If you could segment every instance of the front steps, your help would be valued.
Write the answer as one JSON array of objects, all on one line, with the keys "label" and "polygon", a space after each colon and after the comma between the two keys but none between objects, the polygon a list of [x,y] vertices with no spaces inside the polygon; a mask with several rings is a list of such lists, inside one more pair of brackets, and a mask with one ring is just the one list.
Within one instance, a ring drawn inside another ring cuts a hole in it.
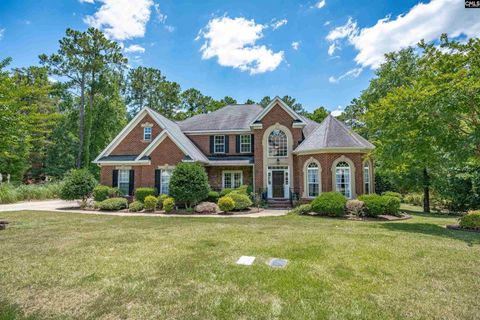
[{"label": "front steps", "polygon": [[277,209],[287,209],[291,208],[291,204],[289,199],[268,199],[267,202],[268,208]]}]

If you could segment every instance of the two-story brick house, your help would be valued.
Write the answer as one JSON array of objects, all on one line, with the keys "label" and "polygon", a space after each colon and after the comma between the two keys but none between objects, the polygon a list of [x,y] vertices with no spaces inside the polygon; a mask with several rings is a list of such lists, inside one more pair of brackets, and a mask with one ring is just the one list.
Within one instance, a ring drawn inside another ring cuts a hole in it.
[{"label": "two-story brick house", "polygon": [[143,108],[93,162],[101,166],[101,183],[118,187],[126,194],[132,194],[136,187],[155,187],[159,193],[168,193],[169,179],[177,163],[184,161],[197,162],[204,166],[212,189],[233,188],[242,185],[252,185],[255,192],[261,192],[271,199],[288,199],[293,192],[306,201],[323,192],[335,190],[341,192],[348,198],[353,198],[360,194],[374,192],[373,163],[365,156],[375,147],[331,115],[320,124],[299,115],[277,97],[265,109],[258,105],[230,105],[211,113],[198,115],[179,122],[174,122],[148,108]]}]

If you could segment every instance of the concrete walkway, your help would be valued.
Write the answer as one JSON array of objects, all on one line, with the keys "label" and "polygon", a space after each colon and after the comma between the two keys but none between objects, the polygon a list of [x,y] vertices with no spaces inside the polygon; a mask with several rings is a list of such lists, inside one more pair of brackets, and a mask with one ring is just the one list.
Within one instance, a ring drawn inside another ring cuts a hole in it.
[{"label": "concrete walkway", "polygon": [[257,213],[226,215],[188,215],[184,214],[180,215],[152,213],[141,213],[119,212],[95,211],[77,210],[78,205],[77,201],[52,200],[47,200],[43,201],[34,201],[0,205],[0,212],[19,211],[27,210],[44,211],[85,214],[103,215],[114,216],[137,216],[160,217],[191,217],[214,218],[227,218],[246,217],[253,218],[275,216],[282,216],[287,214],[288,210],[278,209],[265,209]]}]

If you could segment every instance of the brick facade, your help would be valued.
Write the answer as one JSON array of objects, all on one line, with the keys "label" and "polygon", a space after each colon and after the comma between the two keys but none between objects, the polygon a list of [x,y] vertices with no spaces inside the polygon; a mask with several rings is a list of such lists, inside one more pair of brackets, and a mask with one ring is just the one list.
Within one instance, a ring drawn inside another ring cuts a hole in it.
[{"label": "brick facade", "polygon": [[241,170],[243,177],[243,185],[252,185],[253,181],[253,166],[210,166],[206,168],[207,174],[209,178],[209,183],[213,190],[218,190],[222,189],[223,177],[222,175],[223,171],[234,171]]},{"label": "brick facade", "polygon": [[[206,155],[211,156],[216,154],[211,154],[210,149],[210,135],[188,135],[188,138]],[[236,134],[227,134],[228,138],[229,146],[229,152],[225,154],[219,154],[222,155],[228,156],[235,155],[239,155],[244,156],[253,155],[253,153],[242,153],[236,152]],[[251,134],[250,132],[245,134]]]}]

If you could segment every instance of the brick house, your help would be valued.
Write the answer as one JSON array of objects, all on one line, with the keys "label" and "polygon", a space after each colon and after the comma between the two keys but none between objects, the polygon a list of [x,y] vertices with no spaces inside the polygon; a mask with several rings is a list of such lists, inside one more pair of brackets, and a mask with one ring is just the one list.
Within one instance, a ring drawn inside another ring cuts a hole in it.
[{"label": "brick house", "polygon": [[176,123],[148,108],[142,109],[93,162],[101,166],[101,183],[118,187],[126,194],[131,195],[137,187],[154,187],[161,193],[168,193],[170,175],[178,162],[197,162],[204,166],[212,189],[234,188],[243,185],[251,185],[256,193],[261,193],[269,199],[288,199],[293,194],[304,200],[308,200],[323,192],[335,190],[341,192],[348,198],[354,198],[358,195],[374,191],[374,180],[373,163],[366,157],[374,146],[331,115],[319,124],[298,114],[277,97],[265,108],[258,105],[230,105],[208,114],[200,114]]}]

